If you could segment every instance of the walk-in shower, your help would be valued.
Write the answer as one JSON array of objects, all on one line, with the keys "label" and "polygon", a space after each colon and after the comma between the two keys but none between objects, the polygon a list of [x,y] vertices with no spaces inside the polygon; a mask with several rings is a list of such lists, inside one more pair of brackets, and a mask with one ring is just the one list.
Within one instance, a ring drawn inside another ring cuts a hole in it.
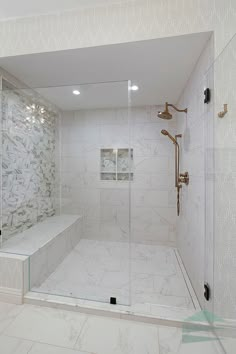
[{"label": "walk-in shower", "polygon": [[[37,294],[68,297],[76,299],[128,306],[132,305],[144,310],[146,305],[175,307],[194,310],[197,303],[192,297],[178,252],[171,246],[175,244],[175,223],[172,179],[173,171],[169,162],[174,161],[172,151],[163,152],[161,156],[155,155],[156,144],[162,144],[162,150],[166,145],[158,135],[159,121],[151,122],[149,116],[155,117],[156,109],[154,105],[143,107],[133,106],[129,81],[118,82],[29,89],[20,89],[3,84],[2,94],[4,103],[3,122],[4,126],[3,139],[3,238],[2,251],[20,254],[29,258],[29,286],[32,298]],[[20,172],[21,181],[26,181],[21,189],[10,189],[10,183],[16,185],[20,177],[14,173],[16,163]],[[19,201],[15,210],[10,202],[14,197]],[[75,86],[80,88],[80,96],[72,95]],[[28,156],[28,160],[20,160],[21,154]],[[18,116],[9,114],[17,108]],[[15,149],[15,141],[19,142],[21,148]],[[162,196],[171,195],[168,201]],[[165,131],[172,141],[177,141]],[[147,150],[149,142],[154,145]],[[161,171],[160,162],[165,167]]]},{"label": "walk-in shower", "polygon": [[[98,48],[69,51],[68,58],[74,58],[65,70],[66,52],[57,52],[50,56],[46,54],[34,55],[29,58],[9,58],[5,71],[1,70],[2,126],[2,247],[1,252],[22,255],[22,263],[26,261],[24,278],[25,284],[21,296],[27,299],[43,296],[57,296],[79,300],[131,307],[150,314],[154,308],[158,313],[165,307],[193,311],[199,307],[177,248],[177,225],[175,205],[175,188],[172,182],[176,178],[176,187],[180,189],[184,178],[179,172],[179,135],[173,136],[168,132],[176,131],[176,120],[172,119],[170,108],[180,111],[176,106],[166,103],[163,115],[170,120],[156,120],[156,99],[160,102],[170,94],[172,102],[177,102],[183,82],[179,79],[178,88],[169,91],[176,81],[175,75],[163,76],[166,71],[186,71],[186,66],[181,60],[177,61],[171,56],[172,64],[165,62],[166,68],[157,68],[156,61],[163,41],[145,42],[116,47],[119,53],[115,56],[119,70],[114,72],[115,77],[113,82],[107,67],[114,64],[114,48],[109,46]],[[137,46],[141,52],[148,51],[147,44],[153,48],[151,60],[143,78],[143,62],[137,58]],[[160,135],[160,130],[171,139],[177,150],[175,159],[172,149]],[[186,39],[181,37],[174,40],[176,47],[186,49]],[[134,77],[140,90],[130,90],[129,76]],[[190,56],[185,58],[189,61],[188,78],[194,65]],[[91,67],[96,67],[98,75],[94,84]],[[168,41],[169,53],[174,52],[174,46]],[[119,66],[121,56],[128,67]],[[204,46],[208,37],[199,35]],[[194,37],[188,43],[193,51]],[[51,74],[45,76],[45,66]],[[60,76],[63,69],[68,75]],[[176,177],[173,169],[176,160]],[[55,84],[60,78],[60,85]]]}]

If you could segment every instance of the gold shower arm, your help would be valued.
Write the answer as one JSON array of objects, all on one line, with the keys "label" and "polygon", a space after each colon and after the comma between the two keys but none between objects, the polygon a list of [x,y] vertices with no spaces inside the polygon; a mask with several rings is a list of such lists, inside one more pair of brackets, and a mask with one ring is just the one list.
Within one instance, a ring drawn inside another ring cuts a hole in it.
[{"label": "gold shower arm", "polygon": [[174,108],[177,112],[183,112],[187,113],[188,109],[187,111],[187,108],[182,110],[177,108],[176,106],[172,104],[166,103],[166,107],[170,106],[170,107]]},{"label": "gold shower arm", "polygon": [[177,108],[175,105],[171,104],[170,105],[167,101],[165,104],[165,110],[163,111],[159,111],[158,113],[158,117],[162,119],[168,119],[166,120],[172,119],[172,114],[169,112],[168,107],[171,107],[178,112],[182,112],[187,113],[188,109],[187,108],[182,110]]}]

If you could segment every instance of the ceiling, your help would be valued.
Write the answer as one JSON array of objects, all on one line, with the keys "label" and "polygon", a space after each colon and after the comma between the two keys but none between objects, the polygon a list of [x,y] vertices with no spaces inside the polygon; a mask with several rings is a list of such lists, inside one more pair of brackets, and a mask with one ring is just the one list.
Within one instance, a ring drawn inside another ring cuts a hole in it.
[{"label": "ceiling", "polygon": [[[132,93],[131,99],[134,106],[161,104],[167,101],[176,104],[184,88],[197,61],[211,34],[207,32],[196,34],[121,44],[37,54],[0,58],[0,66],[4,69],[29,86],[37,89],[42,95],[61,109],[68,110],[126,106],[128,101],[128,79],[139,86],[139,90]],[[72,91],[77,88],[82,93],[78,96],[73,96]]]},{"label": "ceiling", "polygon": [[97,5],[109,4],[119,2],[127,2],[127,0],[42,0],[38,1],[32,0],[0,0],[0,20],[3,20],[11,18],[24,17],[38,15],[75,9],[82,7],[99,6]]}]

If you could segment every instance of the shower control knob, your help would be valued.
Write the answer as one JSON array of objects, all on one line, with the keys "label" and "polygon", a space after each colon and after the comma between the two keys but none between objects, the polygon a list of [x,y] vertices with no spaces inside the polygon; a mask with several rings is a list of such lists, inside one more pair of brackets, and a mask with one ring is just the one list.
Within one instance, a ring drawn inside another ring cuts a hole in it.
[{"label": "shower control knob", "polygon": [[188,185],[189,183],[189,176],[188,172],[183,172],[185,173],[180,173],[179,180],[180,183]]}]

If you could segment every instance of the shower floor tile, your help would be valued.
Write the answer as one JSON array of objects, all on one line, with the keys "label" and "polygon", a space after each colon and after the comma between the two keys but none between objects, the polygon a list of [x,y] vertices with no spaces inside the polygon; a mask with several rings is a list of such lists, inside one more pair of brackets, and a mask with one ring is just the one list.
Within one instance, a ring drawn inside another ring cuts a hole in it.
[{"label": "shower floor tile", "polygon": [[40,287],[35,287],[30,290],[44,293],[65,296],[102,302],[109,302],[111,297],[117,297],[117,304],[129,305],[130,303],[135,304],[154,304],[166,306],[190,309],[195,309],[193,300],[189,291],[189,286],[183,274],[174,248],[159,245],[131,244],[120,242],[99,241],[82,239],[75,248]]}]

